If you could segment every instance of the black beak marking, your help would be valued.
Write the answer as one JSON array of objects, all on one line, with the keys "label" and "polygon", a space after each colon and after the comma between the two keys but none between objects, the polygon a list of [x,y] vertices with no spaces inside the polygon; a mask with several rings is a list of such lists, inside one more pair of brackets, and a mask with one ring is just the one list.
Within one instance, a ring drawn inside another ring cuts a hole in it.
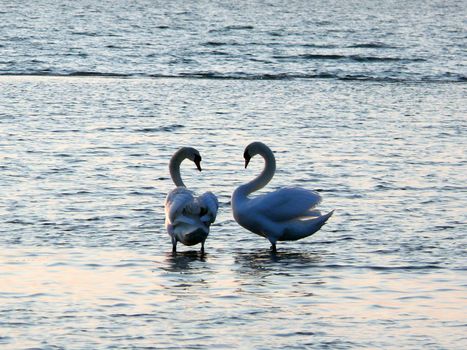
[{"label": "black beak marking", "polygon": [[251,157],[248,152],[249,151],[245,151],[244,153],[245,165],[245,169],[246,169],[251,159]]},{"label": "black beak marking", "polygon": [[201,165],[200,164],[202,159],[201,156],[197,155],[195,155],[194,162],[195,163],[198,170],[201,171],[202,171]]}]

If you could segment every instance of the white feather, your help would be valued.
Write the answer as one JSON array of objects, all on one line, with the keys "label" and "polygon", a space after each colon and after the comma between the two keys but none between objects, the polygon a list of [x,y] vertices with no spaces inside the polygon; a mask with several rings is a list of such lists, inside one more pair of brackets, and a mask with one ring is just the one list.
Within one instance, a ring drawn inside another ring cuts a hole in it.
[{"label": "white feather", "polygon": [[311,209],[312,209],[321,202],[321,197],[317,192],[308,190],[301,188],[291,188],[287,187],[275,191],[252,199],[248,202],[248,207],[252,207],[263,215],[266,215],[273,218],[277,221],[287,221],[296,218],[308,215]]},{"label": "white feather", "polygon": [[201,210],[201,214],[200,221],[211,224],[215,221],[219,205],[217,198],[212,192],[206,192],[198,198],[198,203]]},{"label": "white feather", "polygon": [[167,196],[165,202],[165,212],[166,216],[165,225],[168,233],[172,240],[173,248],[175,252],[177,242],[181,242],[186,245],[202,244],[202,251],[204,246],[204,242],[209,235],[210,225],[215,221],[218,208],[218,202],[216,196],[210,192],[205,193],[199,197],[195,197],[192,191],[188,190],[184,185],[180,175],[180,165],[183,160],[187,158],[192,159],[197,155],[201,159],[198,152],[192,148],[183,148],[176,152],[170,161],[170,170],[171,176],[175,183],[178,187],[171,191]]},{"label": "white feather", "polygon": [[321,228],[332,215],[333,211],[323,215],[314,207],[321,202],[321,197],[317,192],[299,188],[284,188],[250,199],[248,195],[266,185],[273,178],[275,171],[275,159],[271,150],[265,144],[254,142],[245,148],[245,156],[247,161],[257,153],[265,159],[265,168],[260,175],[248,183],[238,187],[232,195],[232,207],[235,220],[242,226],[251,231],[268,239],[275,248],[276,241],[296,240],[310,236]]}]

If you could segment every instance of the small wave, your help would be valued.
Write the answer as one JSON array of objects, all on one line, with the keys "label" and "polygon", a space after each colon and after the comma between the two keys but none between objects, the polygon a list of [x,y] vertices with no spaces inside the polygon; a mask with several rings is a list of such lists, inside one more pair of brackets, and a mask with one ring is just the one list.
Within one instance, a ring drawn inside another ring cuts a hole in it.
[{"label": "small wave", "polygon": [[121,303],[117,303],[110,305],[106,305],[107,307],[124,308],[132,308],[136,305],[128,303],[120,302]]},{"label": "small wave", "polygon": [[5,344],[11,342],[9,341],[13,339],[9,336],[0,336],[0,344]]},{"label": "small wave", "polygon": [[94,32],[79,31],[75,31],[70,34],[84,36],[89,36],[93,37],[98,36],[98,33]]},{"label": "small wave", "polygon": [[323,60],[327,59],[332,60],[342,59],[346,58],[346,56],[335,54],[302,54],[298,55],[277,55],[273,56],[274,59],[285,60],[306,59],[312,59]]},{"label": "small wave", "polygon": [[441,231],[453,229],[457,228],[455,226],[447,225],[438,225],[433,228],[434,231]]},{"label": "small wave", "polygon": [[[338,80],[347,81],[357,81],[366,82],[364,81],[373,82],[398,83],[402,83],[404,82],[411,83],[420,82],[424,82],[424,80],[422,79],[415,79],[399,77],[386,77],[370,76],[359,74],[350,74],[348,75],[344,75],[337,78]],[[425,81],[428,82],[432,82],[430,81]]]},{"label": "small wave", "polygon": [[153,75],[150,77],[171,78],[180,78],[203,79],[235,80],[280,80],[303,79],[315,79],[334,78],[338,78],[337,76],[331,73],[326,73],[302,74],[286,73],[282,73],[268,74],[270,73],[260,74],[237,73],[229,74],[231,73],[226,74],[214,72],[201,72],[199,73],[182,73],[178,76],[174,76],[160,75],[162,76]]},{"label": "small wave", "polygon": [[328,44],[316,44],[308,43],[306,44],[302,44],[301,47],[308,48],[334,48],[338,47],[336,45]]},{"label": "small wave", "polygon": [[206,46],[215,47],[229,45],[229,44],[225,42],[209,41],[205,43],[204,42],[203,46]]},{"label": "small wave", "polygon": [[294,60],[298,59],[313,60],[349,60],[359,62],[388,62],[392,61],[413,62],[426,61],[421,58],[410,58],[390,57],[368,56],[352,55],[330,54],[299,54],[301,55],[283,56],[273,56],[273,58],[281,60]]},{"label": "small wave", "polygon": [[104,47],[111,49],[127,49],[128,47],[116,45],[110,44],[108,45],[107,45]]},{"label": "small wave", "polygon": [[427,300],[434,299],[430,296],[424,295],[412,295],[408,296],[403,296],[396,299],[399,300],[409,300],[416,299]]},{"label": "small wave", "polygon": [[20,72],[12,72],[0,71],[0,76],[21,77],[33,76],[42,77],[109,77],[124,78],[144,76],[146,75],[137,74],[137,73],[126,74],[111,72],[80,71],[66,72],[54,72],[49,69],[39,70]]},{"label": "small wave", "polygon": [[64,262],[53,262],[55,263],[48,264],[47,267],[55,267],[68,266],[68,263]]},{"label": "small wave", "polygon": [[355,265],[348,265],[333,264],[329,265],[322,265],[318,267],[337,269],[349,268],[354,269],[366,269],[382,271],[396,271],[400,270],[409,271],[413,270],[415,271],[424,270],[443,269],[443,267],[434,264],[420,265],[396,266],[384,266],[362,265],[361,266]]},{"label": "small wave", "polygon": [[[209,47],[232,46],[238,46],[249,47],[254,46],[283,47],[290,47],[294,48],[298,46],[304,48],[329,49],[334,48],[338,48],[338,46],[331,44],[326,44],[304,43],[289,43],[267,42],[260,42],[254,41],[248,42],[226,41],[228,42],[220,41],[208,41],[204,43],[203,42],[202,46]],[[275,35],[280,35],[279,33]]]},{"label": "small wave", "polygon": [[[110,316],[113,317],[126,317],[124,318],[133,317],[139,317],[150,318],[155,316],[154,314],[142,313],[129,314],[123,313],[119,313],[115,314],[111,314]],[[144,339],[144,337],[141,338]]]},{"label": "small wave", "polygon": [[97,128],[96,130],[101,132],[112,131],[118,131],[123,130],[126,128],[122,126],[119,127],[105,127]]},{"label": "small wave", "polygon": [[389,57],[384,57],[364,56],[349,56],[349,59],[360,62],[384,62],[388,61],[413,62],[424,62],[425,60],[426,59],[420,58],[409,58]]},{"label": "small wave", "polygon": [[369,43],[363,43],[355,44],[347,46],[349,48],[376,48],[381,49],[379,48],[388,49],[395,49],[398,47],[378,42],[371,42]]},{"label": "small wave", "polygon": [[227,26],[222,28],[212,29],[209,32],[211,33],[222,32],[238,30],[250,30],[255,28],[251,25],[229,25]]},{"label": "small wave", "polygon": [[[291,337],[299,335],[306,336],[315,336],[316,334],[316,332],[305,332],[301,331],[299,332],[281,333],[276,334],[276,336],[283,337]],[[323,334],[322,332],[321,335]]]},{"label": "small wave", "polygon": [[275,37],[282,37],[288,34],[280,32],[274,31],[271,32],[269,32],[269,35]]},{"label": "small wave", "polygon": [[65,75],[71,76],[75,76],[92,77],[96,76],[97,77],[101,76],[102,77],[128,77],[132,75],[117,73],[116,73],[96,72],[92,71],[75,71]]},{"label": "small wave", "polygon": [[[169,79],[207,79],[230,80],[270,80],[321,79],[333,79],[345,81],[352,81],[394,83],[464,83],[467,79],[465,75],[451,73],[432,76],[378,76],[361,74],[325,72],[307,73],[296,73],[292,72],[280,73],[255,73],[241,72],[231,73],[209,72],[193,72],[173,74],[160,74],[126,73],[98,72],[89,71],[63,72],[63,73],[40,70],[41,71],[23,72],[16,73],[6,72],[0,72],[0,76],[13,77],[27,76],[36,77],[82,77],[123,78],[121,79],[140,78]],[[338,57],[349,57],[338,55],[316,55],[319,57],[328,57],[324,59],[341,59]],[[149,130],[138,130],[144,132],[152,132]]]},{"label": "small wave", "polygon": [[[374,186],[375,191],[376,190],[389,190],[412,191],[466,191],[467,187],[463,186],[454,186],[448,185],[439,187],[437,186],[427,186],[423,187],[409,186],[397,186],[387,183],[383,183]],[[425,204],[431,203],[431,201],[426,201]]]},{"label": "small wave", "polygon": [[76,191],[67,191],[61,192],[60,191],[59,196],[67,196],[84,195],[91,194],[91,192],[84,190],[80,190]]},{"label": "small wave", "polygon": [[171,124],[173,125],[165,126],[150,128],[143,128],[133,130],[136,132],[148,133],[165,132],[171,132],[173,131],[184,127],[184,125],[178,124]]},{"label": "small wave", "polygon": [[227,52],[215,50],[214,51],[210,51],[209,54],[211,55],[222,56],[226,56],[231,55]]},{"label": "small wave", "polygon": [[225,29],[230,30],[248,30],[253,29],[255,28],[251,25],[230,25],[226,27],[225,28]]}]

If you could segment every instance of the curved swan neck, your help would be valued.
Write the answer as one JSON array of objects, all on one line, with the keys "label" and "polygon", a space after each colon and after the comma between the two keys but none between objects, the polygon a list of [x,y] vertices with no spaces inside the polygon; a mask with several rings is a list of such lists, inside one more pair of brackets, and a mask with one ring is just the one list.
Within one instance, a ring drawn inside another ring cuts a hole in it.
[{"label": "curved swan neck", "polygon": [[276,164],[274,154],[267,146],[263,145],[258,149],[258,154],[265,160],[265,164],[264,168],[260,174],[254,179],[246,184],[241,186],[247,195],[264,187],[270,182],[274,175],[276,170]]},{"label": "curved swan neck", "polygon": [[180,150],[179,149],[172,157],[169,164],[169,171],[172,179],[174,183],[177,187],[186,187],[181,177],[180,168],[181,163],[184,159],[188,158],[186,154]]}]

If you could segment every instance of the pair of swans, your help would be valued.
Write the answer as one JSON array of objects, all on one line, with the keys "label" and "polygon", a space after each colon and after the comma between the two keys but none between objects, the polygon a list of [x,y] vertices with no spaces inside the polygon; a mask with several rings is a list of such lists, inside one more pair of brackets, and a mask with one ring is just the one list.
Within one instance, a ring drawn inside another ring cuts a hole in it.
[{"label": "pair of swans", "polygon": [[[251,198],[247,197],[252,193],[266,186],[274,176],[276,165],[274,154],[266,145],[260,142],[253,142],[246,147],[244,153],[245,169],[254,155],[260,155],[265,161],[265,166],[261,174],[251,181],[238,187],[233,193],[231,202],[234,218],[241,226],[252,232],[268,239],[271,243],[273,252],[276,252],[276,241],[292,241],[308,237],[320,229],[332,215],[333,211],[323,215],[314,207],[321,202],[321,197],[317,192],[295,187],[287,187],[262,195]],[[207,192],[197,198],[185,187],[180,174],[180,165],[184,159],[189,159],[195,163],[200,172],[201,155],[195,148],[184,147],[177,151],[171,159],[169,168],[172,179],[177,187],[169,193],[165,201],[166,221],[166,228],[172,240],[173,252],[176,252],[176,247],[178,240],[186,245],[193,245],[201,243],[201,252],[204,253],[204,243],[208,236],[210,227],[216,218],[218,207],[218,200],[213,193]]]}]

